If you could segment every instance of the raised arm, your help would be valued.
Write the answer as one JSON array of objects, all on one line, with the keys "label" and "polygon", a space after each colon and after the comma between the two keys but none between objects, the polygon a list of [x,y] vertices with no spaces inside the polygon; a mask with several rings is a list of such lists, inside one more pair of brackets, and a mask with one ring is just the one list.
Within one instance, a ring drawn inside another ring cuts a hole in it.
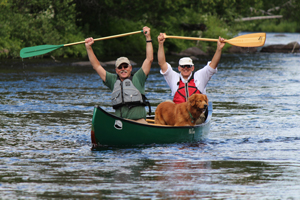
[{"label": "raised arm", "polygon": [[145,36],[146,40],[146,41],[150,41],[148,42],[146,42],[146,58],[143,63],[142,68],[146,76],[150,73],[151,66],[153,61],[153,47],[151,39],[150,30],[151,29],[146,26],[144,27],[143,28],[143,32]]},{"label": "raised arm", "polygon": [[211,61],[210,66],[211,68],[216,69],[220,60],[222,52],[222,50],[226,43],[224,42],[224,38],[219,37],[219,39],[217,43],[217,48],[215,53]]},{"label": "raised arm", "polygon": [[168,66],[166,62],[165,54],[164,49],[164,44],[165,40],[164,35],[163,33],[160,33],[159,37],[158,35],[158,40],[159,46],[157,55],[158,59],[158,63],[163,73],[167,72]]},{"label": "raised arm", "polygon": [[92,47],[91,47],[94,42],[94,40],[91,36],[90,38],[85,39],[85,44],[88,56],[92,66],[93,66],[93,68],[99,75],[104,82],[106,81],[106,71],[101,65],[94,53]]}]

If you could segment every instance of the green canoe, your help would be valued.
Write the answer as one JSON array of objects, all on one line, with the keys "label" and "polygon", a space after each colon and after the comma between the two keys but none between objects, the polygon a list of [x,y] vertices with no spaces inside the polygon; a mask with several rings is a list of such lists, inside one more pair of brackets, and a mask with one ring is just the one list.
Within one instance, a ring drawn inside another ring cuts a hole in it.
[{"label": "green canoe", "polygon": [[202,124],[194,126],[169,126],[155,125],[154,123],[150,123],[150,121],[154,121],[154,116],[150,117],[151,116],[147,117],[148,124],[137,123],[132,121],[121,118],[107,112],[100,107],[99,106],[95,106],[93,114],[92,125],[91,137],[92,141],[92,149],[97,149],[98,147],[117,146],[134,146],[138,145],[161,144],[175,143],[190,142],[196,142],[204,139],[209,132],[210,126],[210,122],[212,114],[212,104],[210,101],[208,108],[207,116],[206,121]]}]

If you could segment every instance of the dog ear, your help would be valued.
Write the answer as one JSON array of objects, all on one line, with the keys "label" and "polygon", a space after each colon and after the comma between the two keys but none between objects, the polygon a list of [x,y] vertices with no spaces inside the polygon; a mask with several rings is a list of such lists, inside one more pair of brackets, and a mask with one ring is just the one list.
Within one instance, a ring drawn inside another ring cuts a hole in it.
[{"label": "dog ear", "polygon": [[196,95],[194,94],[192,95],[188,98],[189,103],[190,101],[191,106],[194,106],[196,102],[195,101]]},{"label": "dog ear", "polygon": [[205,98],[206,103],[208,103],[208,100],[207,95],[203,95],[205,96],[204,100]]}]

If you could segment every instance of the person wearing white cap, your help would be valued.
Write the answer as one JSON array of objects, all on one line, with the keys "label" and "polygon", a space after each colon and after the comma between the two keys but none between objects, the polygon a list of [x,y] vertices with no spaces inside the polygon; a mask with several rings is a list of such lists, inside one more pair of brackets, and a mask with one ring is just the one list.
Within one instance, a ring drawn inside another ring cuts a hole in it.
[{"label": "person wearing white cap", "polygon": [[172,68],[170,64],[166,62],[164,47],[165,38],[162,32],[158,37],[158,41],[159,45],[158,50],[158,63],[161,69],[160,72],[164,77],[167,83],[171,89],[172,94],[174,103],[179,103],[186,102],[189,96],[195,93],[199,93],[206,94],[206,85],[213,75],[213,74],[217,72],[217,67],[221,57],[222,50],[225,44],[223,38],[219,37],[217,44],[217,48],[215,53],[211,61],[207,63],[207,65],[203,68],[194,72],[194,64],[191,58],[187,57],[184,57],[179,60],[178,70],[180,73],[175,72]]},{"label": "person wearing white cap", "polygon": [[[146,58],[143,63],[141,68],[133,75],[131,74],[132,70],[132,66],[128,58],[124,57],[121,57],[116,60],[115,67],[116,74],[108,72],[103,68],[95,55],[91,46],[94,42],[94,38],[89,38],[85,39],[85,44],[89,59],[92,65],[95,70],[99,75],[103,81],[106,86],[112,90],[112,104],[115,111],[116,116],[133,120],[143,123],[147,123],[145,119],[146,119],[146,111],[145,106],[150,104],[146,101],[145,94],[145,82],[147,78],[150,71],[153,60],[153,49],[151,37],[150,33],[150,29],[146,25],[143,29],[143,32],[146,38]],[[150,113],[150,106],[149,111]]]}]

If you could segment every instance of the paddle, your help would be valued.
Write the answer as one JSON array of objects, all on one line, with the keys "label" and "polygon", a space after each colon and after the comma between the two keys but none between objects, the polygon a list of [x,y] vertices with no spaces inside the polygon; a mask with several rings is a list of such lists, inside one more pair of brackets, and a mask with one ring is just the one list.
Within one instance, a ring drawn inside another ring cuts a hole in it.
[{"label": "paddle", "polygon": [[[62,47],[63,47],[80,44],[85,43],[85,41],[79,41],[81,42],[76,42],[67,44],[55,45],[42,45],[30,47],[26,47],[20,50],[20,57],[23,58],[31,57],[40,55],[45,54],[49,52],[53,51]],[[138,31],[121,34],[110,36],[94,39],[94,41],[97,41],[109,39],[121,37],[135,34],[144,32],[143,31],[142,29],[142,31]]]},{"label": "paddle", "polygon": [[[235,46],[244,47],[259,47],[264,45],[266,38],[266,33],[251,33],[253,34],[248,34],[239,36],[228,40],[223,41],[227,43],[228,43]],[[192,37],[174,36],[169,36],[165,34],[164,35],[165,38],[180,39],[194,40],[207,41],[217,42],[219,40],[217,39],[202,38]]]}]

